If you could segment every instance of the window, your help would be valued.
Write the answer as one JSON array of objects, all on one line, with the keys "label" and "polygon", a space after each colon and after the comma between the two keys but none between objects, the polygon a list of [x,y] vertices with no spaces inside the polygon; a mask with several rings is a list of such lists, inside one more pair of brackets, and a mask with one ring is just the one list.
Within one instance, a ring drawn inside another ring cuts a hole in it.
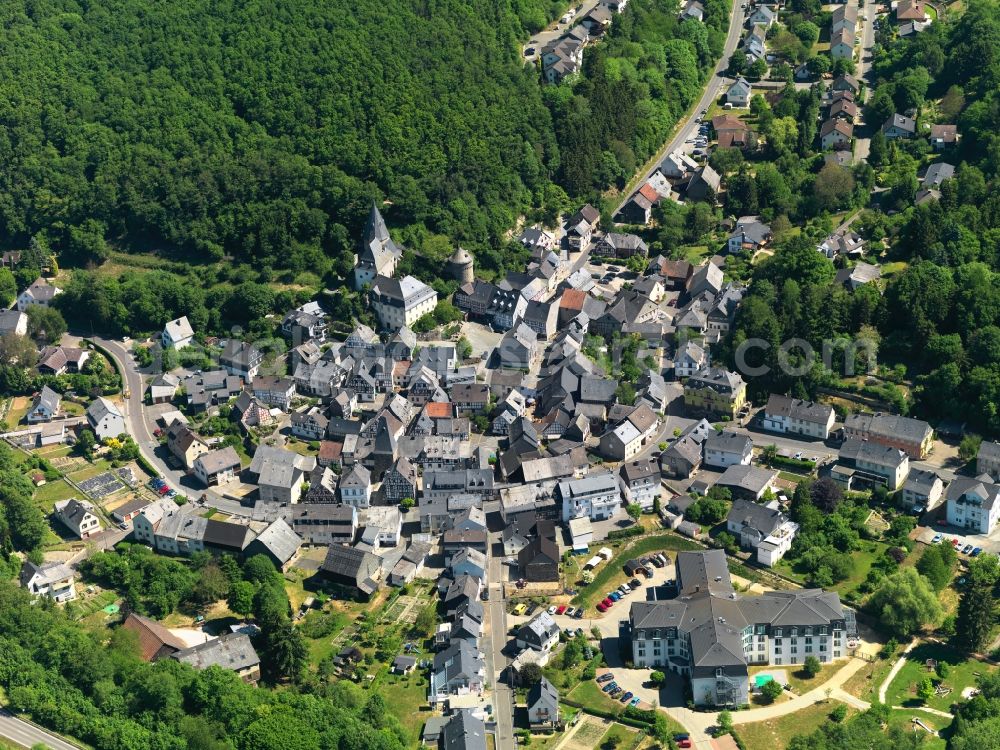
[{"label": "window", "polygon": [[780,639],[782,636],[782,629],[780,628],[776,628],[773,632],[773,634],[776,639]]},{"label": "window", "polygon": [[776,658],[775,661],[775,665],[779,666],[782,665],[782,659],[780,658]]}]

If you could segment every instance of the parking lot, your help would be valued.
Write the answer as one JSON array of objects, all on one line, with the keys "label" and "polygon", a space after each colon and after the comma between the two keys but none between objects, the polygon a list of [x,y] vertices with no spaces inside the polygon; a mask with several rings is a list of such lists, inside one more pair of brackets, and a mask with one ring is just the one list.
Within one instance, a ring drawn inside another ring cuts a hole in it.
[{"label": "parking lot", "polygon": [[993,538],[978,534],[966,534],[943,523],[918,528],[916,540],[925,544],[952,544],[959,553],[960,559],[971,559],[976,548],[981,551],[974,556],[981,554],[1000,554],[1000,538],[995,534]]}]

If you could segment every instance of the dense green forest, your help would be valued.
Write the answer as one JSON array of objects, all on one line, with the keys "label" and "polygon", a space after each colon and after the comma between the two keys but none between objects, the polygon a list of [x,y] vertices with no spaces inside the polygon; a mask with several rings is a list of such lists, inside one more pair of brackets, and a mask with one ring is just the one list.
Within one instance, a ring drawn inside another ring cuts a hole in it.
[{"label": "dense green forest", "polygon": [[[886,236],[884,262],[896,265],[884,283],[884,295],[869,285],[852,292],[831,285],[835,267],[813,249],[822,233],[806,230],[779,238],[775,255],[757,267],[729,343],[730,358],[742,340],[756,336],[774,344],[796,336],[806,339],[820,352],[823,340],[864,339],[876,350],[888,381],[912,377],[917,385],[910,400],[889,381],[876,395],[904,413],[910,407],[926,418],[957,418],[980,430],[1000,433],[1000,295],[997,283],[1000,266],[1000,196],[997,189],[1000,159],[1000,11],[995,0],[975,0],[958,19],[935,25],[912,40],[886,39],[874,54],[876,83],[867,116],[874,123],[887,112],[916,108],[921,128],[935,122],[957,122],[963,139],[957,148],[935,157],[925,137],[887,143],[877,135],[871,144],[874,181],[882,188],[856,227],[869,242],[869,253],[876,259]],[[774,390],[814,396],[820,386],[836,383],[818,364],[802,376],[787,376],[775,368],[769,376],[752,379],[751,391],[758,398]],[[915,206],[919,171],[937,157],[957,166],[956,178],[943,183],[941,201]],[[776,364],[776,348],[763,356],[768,364]]]},{"label": "dense green forest", "polygon": [[559,184],[572,196],[599,192],[609,185],[623,186],[639,166],[663,144],[676,122],[701,92],[703,82],[721,53],[728,23],[729,3],[724,0],[706,0],[704,23],[677,20],[678,4],[675,0],[633,0],[625,13],[617,17],[602,43],[588,48],[582,76],[559,86],[546,87],[545,100],[551,110],[560,152]]},{"label": "dense green forest", "polygon": [[[29,712],[35,720],[59,732],[78,738],[98,750],[319,750],[398,750],[405,746],[405,737],[379,692],[365,692],[348,680],[333,684],[315,681],[293,689],[260,690],[244,684],[235,673],[215,667],[200,672],[170,659],[148,664],[138,659],[136,638],[129,631],[93,632],[70,620],[59,607],[32,604],[30,596],[14,583],[0,580],[0,684],[12,708]],[[284,622],[275,627],[295,631]]]},{"label": "dense green forest", "polygon": [[515,6],[478,0],[359,2],[302,0],[279,4],[188,1],[152,4],[135,0],[83,3],[72,0],[35,0],[4,5],[0,95],[0,244],[22,248],[33,234],[45,232],[64,265],[102,261],[108,251],[103,239],[123,247],[186,251],[188,259],[221,257],[320,271],[347,252],[373,198],[391,200],[390,223],[412,227],[413,240],[425,226],[460,241],[483,242],[509,228],[520,211],[543,204],[549,174],[558,164],[558,147],[534,72],[522,64],[518,39],[554,12],[553,2],[521,0]]}]

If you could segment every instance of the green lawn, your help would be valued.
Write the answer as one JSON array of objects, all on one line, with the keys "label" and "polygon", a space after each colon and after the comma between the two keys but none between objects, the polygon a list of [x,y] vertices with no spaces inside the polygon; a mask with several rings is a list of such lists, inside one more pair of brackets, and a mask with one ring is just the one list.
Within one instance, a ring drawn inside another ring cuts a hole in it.
[{"label": "green lawn", "polygon": [[[785,669],[788,681],[795,693],[802,694],[821,686],[830,679],[842,668],[848,664],[849,660],[841,660],[823,665],[820,671],[816,676],[811,678],[807,677],[802,669],[789,667]],[[774,668],[770,666],[763,666],[750,669],[751,676],[760,672],[771,672]]]},{"label": "green lawn", "polygon": [[[736,727],[736,732],[743,741],[747,750],[784,750],[795,735],[810,734],[821,726],[830,722],[829,714],[839,703],[835,701],[817,703],[777,719],[740,725]],[[849,708],[848,717],[857,712]]]},{"label": "green lawn", "polygon": [[[952,704],[961,700],[962,691],[966,688],[976,686],[976,673],[985,673],[993,671],[994,667],[974,659],[968,659],[958,652],[944,645],[932,643],[924,643],[914,648],[909,654],[905,664],[888,687],[886,697],[888,705],[909,707],[920,706],[921,702],[916,694],[916,687],[923,679],[930,677],[935,684],[952,689],[947,695],[931,697],[927,703],[929,707],[948,712]],[[926,659],[933,659],[940,663],[948,663],[949,671],[946,678],[942,679],[925,667]]]},{"label": "green lawn", "polygon": [[[852,552],[851,556],[854,562],[854,569],[852,575],[845,580],[835,584],[831,589],[842,595],[846,595],[853,592],[866,578],[875,560],[880,556],[888,546],[881,542],[862,542],[862,549]],[[787,559],[782,559],[774,568],[779,573],[804,584],[806,580],[805,571],[797,570],[794,562]]]},{"label": "green lawn", "polygon": [[427,719],[431,714],[427,702],[428,682],[425,675],[415,672],[404,676],[388,674],[380,681],[379,689],[386,697],[389,710],[397,716],[409,740],[408,746],[414,747],[419,744],[420,734]]},{"label": "green lawn", "polygon": [[627,750],[633,747],[637,739],[637,731],[619,724],[613,724],[603,736],[597,747],[601,749],[608,748],[620,748]]},{"label": "green lawn", "polygon": [[[578,583],[582,590],[572,599],[572,604],[588,608],[601,599],[609,589],[616,587],[628,579],[622,568],[625,561],[635,557],[640,557],[655,551],[682,550],[700,550],[704,547],[672,533],[663,533],[639,538],[629,545],[630,540],[610,545],[616,553],[611,560],[598,568],[593,581],[589,584]],[[571,586],[576,582],[569,582]]]},{"label": "green lawn", "polygon": [[[901,726],[908,731],[914,731],[916,726],[913,721],[914,718],[918,719],[925,725],[934,730],[941,731],[947,728],[951,723],[948,719],[919,710],[893,710],[890,716],[889,726]],[[942,738],[920,730],[920,734],[925,737],[922,746],[923,750],[945,750],[947,743]]]},{"label": "green lawn", "polygon": [[586,706],[616,713],[620,713],[624,708],[621,703],[612,699],[602,692],[600,687],[595,680],[586,680],[579,683],[567,696],[570,700]]},{"label": "green lawn", "polygon": [[79,494],[63,478],[55,481],[47,483],[37,488],[34,495],[34,500],[42,509],[47,514],[52,512],[54,504],[58,501],[71,498]]}]

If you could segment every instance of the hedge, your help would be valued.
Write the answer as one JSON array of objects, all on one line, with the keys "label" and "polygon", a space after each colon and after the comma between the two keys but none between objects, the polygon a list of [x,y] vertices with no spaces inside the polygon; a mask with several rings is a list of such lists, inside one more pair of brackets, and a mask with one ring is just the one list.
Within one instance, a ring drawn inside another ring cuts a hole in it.
[{"label": "hedge", "polygon": [[586,713],[640,729],[647,730],[651,723],[635,719],[627,715],[627,712],[618,713],[589,706],[567,698],[563,698],[562,702],[572,707],[577,708]]},{"label": "hedge", "polygon": [[646,531],[641,525],[637,524],[625,529],[615,530],[611,531],[607,534],[606,539],[611,540],[620,540],[643,535]]},{"label": "hedge", "polygon": [[160,477],[160,474],[144,456],[140,454],[136,459],[136,463],[152,478],[156,478]]},{"label": "hedge", "polygon": [[815,463],[808,460],[799,460],[778,455],[770,460],[770,465],[803,471],[810,472],[815,468]]}]

